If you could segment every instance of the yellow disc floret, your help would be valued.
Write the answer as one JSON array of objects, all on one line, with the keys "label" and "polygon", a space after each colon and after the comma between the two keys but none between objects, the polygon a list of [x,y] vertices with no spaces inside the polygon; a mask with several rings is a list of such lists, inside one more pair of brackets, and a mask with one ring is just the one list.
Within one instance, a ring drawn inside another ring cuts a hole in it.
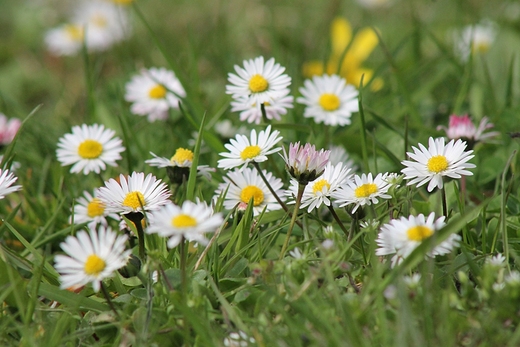
[{"label": "yellow disc floret", "polygon": [[254,158],[255,157],[259,155],[261,151],[261,149],[259,146],[255,145],[250,145],[252,146],[247,146],[240,154],[241,159],[245,160]]},{"label": "yellow disc floret", "polygon": [[149,97],[153,99],[163,99],[166,95],[167,91],[165,87],[163,85],[159,84],[157,84],[149,90]]},{"label": "yellow disc floret", "polygon": [[85,159],[93,159],[97,158],[102,154],[103,150],[103,145],[99,142],[95,140],[88,139],[84,141],[78,146],[78,155]]},{"label": "yellow disc floret", "polygon": [[355,189],[355,196],[358,198],[366,198],[375,193],[379,190],[376,184],[372,183],[367,183],[362,185]]},{"label": "yellow disc floret", "polygon": [[84,266],[84,270],[87,275],[94,275],[94,276],[98,275],[104,270],[106,266],[105,261],[98,256],[94,254],[91,254],[87,259]]},{"label": "yellow disc floret", "polygon": [[182,166],[187,160],[191,165],[191,161],[192,163],[194,157],[194,153],[190,150],[182,148],[178,148],[175,153],[170,160],[171,164],[175,164],[178,166]]},{"label": "yellow disc floret", "polygon": [[65,30],[69,37],[74,41],[82,41],[83,37],[83,31],[82,27],[76,25],[72,25],[70,24],[65,26]]},{"label": "yellow disc floret", "polygon": [[407,230],[407,235],[409,240],[417,241],[421,241],[426,238],[430,237],[433,234],[433,230],[425,226],[415,226]]},{"label": "yellow disc floret", "polygon": [[262,76],[258,74],[254,74],[249,81],[249,88],[252,93],[258,93],[263,92],[268,89],[269,85],[268,81]]},{"label": "yellow disc floret", "polygon": [[341,103],[339,98],[337,95],[330,93],[325,93],[321,95],[319,99],[319,103],[322,108],[327,111],[333,111],[337,110],[340,106]]},{"label": "yellow disc floret", "polygon": [[144,207],[146,205],[145,201],[144,196],[141,192],[137,191],[133,191],[133,192],[128,193],[123,201],[123,206],[129,207],[135,210],[142,206]]},{"label": "yellow disc floret", "polygon": [[186,214],[181,214],[174,217],[171,222],[172,226],[176,228],[187,228],[197,226],[197,220],[191,216]]},{"label": "yellow disc floret", "polygon": [[312,188],[313,189],[313,193],[316,194],[317,192],[321,192],[323,191],[323,187],[327,187],[327,190],[330,189],[330,185],[326,179],[322,179],[316,182],[315,182]]},{"label": "yellow disc floret", "polygon": [[433,156],[428,160],[427,165],[427,167],[429,171],[435,173],[439,173],[447,169],[449,164],[445,156],[441,155],[435,155],[437,156]]},{"label": "yellow disc floret", "polygon": [[94,198],[89,202],[87,206],[87,215],[91,218],[92,218],[104,215],[105,207],[104,205],[99,198]]},{"label": "yellow disc floret", "polygon": [[256,186],[252,185],[249,185],[242,189],[240,196],[241,201],[248,204],[252,197],[253,199],[253,205],[256,206],[260,205],[264,200],[264,194],[262,190]]}]

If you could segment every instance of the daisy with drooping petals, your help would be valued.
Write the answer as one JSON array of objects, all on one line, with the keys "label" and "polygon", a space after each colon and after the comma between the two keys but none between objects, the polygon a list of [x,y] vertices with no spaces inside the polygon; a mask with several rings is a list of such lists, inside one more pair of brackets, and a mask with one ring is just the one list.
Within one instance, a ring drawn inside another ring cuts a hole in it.
[{"label": "daisy with drooping petals", "polygon": [[354,86],[347,84],[346,80],[336,75],[324,75],[322,76],[315,76],[310,80],[306,80],[303,87],[299,89],[303,97],[297,98],[297,102],[306,105],[304,113],[304,117],[309,118],[314,118],[315,122],[335,126],[337,125],[342,126],[351,124],[351,113],[358,112],[359,108],[357,97],[358,93]]},{"label": "daisy with drooping petals", "polygon": [[[160,157],[151,152],[149,153],[155,158],[144,161],[151,166],[162,168],[166,168],[169,177],[172,183],[182,183],[183,179],[187,179],[193,161],[194,153],[190,150],[182,148],[178,148],[173,156],[169,159],[164,157]],[[197,173],[202,176],[208,179],[211,179],[211,173],[217,170],[206,165],[199,165],[197,168]]]},{"label": "daisy with drooping petals", "polygon": [[474,157],[472,150],[465,151],[467,144],[461,140],[451,140],[446,146],[444,138],[435,138],[429,137],[429,147],[427,150],[421,143],[418,148],[412,146],[414,153],[407,152],[407,154],[413,161],[406,160],[401,163],[407,167],[400,171],[405,175],[404,179],[411,179],[406,185],[417,184],[417,188],[429,182],[427,189],[429,193],[436,187],[443,189],[443,177],[446,176],[452,178],[461,178],[461,175],[472,175],[472,172],[465,169],[475,168],[475,165],[467,162]]},{"label": "daisy with drooping petals", "polygon": [[[243,170],[236,169],[230,172],[223,178],[225,182],[220,184],[215,194],[216,199],[227,190],[227,194],[224,197],[224,207],[229,210],[233,209],[238,204],[248,204],[253,199],[253,213],[256,217],[265,209],[268,211],[277,210],[282,208],[270,191],[256,170],[251,168],[246,168]],[[283,193],[282,189],[283,185],[282,181],[278,178],[274,177],[270,172],[263,171],[264,175],[272,188],[280,199],[284,201]]]},{"label": "daisy with drooping petals", "polygon": [[[304,208],[308,207],[309,214],[314,208],[319,208],[323,203],[327,206],[331,206],[331,202],[330,197],[337,189],[348,181],[350,174],[350,168],[346,167],[341,163],[334,165],[329,162],[325,168],[323,174],[315,180],[308,183],[305,187],[302,198],[300,208]],[[290,189],[285,193],[290,197],[296,197],[297,195],[299,184],[295,179],[292,179]]]},{"label": "daisy with drooping petals", "polygon": [[273,103],[278,99],[288,94],[288,88],[291,82],[291,78],[288,75],[284,74],[285,68],[280,66],[273,58],[264,63],[264,58],[261,56],[254,59],[244,60],[244,69],[235,64],[235,70],[237,74],[229,73],[228,78],[229,83],[226,87],[226,93],[231,95],[236,100],[243,98],[247,98],[249,105],[255,105],[260,110],[261,104],[268,103]]},{"label": "daisy with drooping petals", "polygon": [[14,118],[9,119],[2,113],[0,113],[0,147],[8,145],[12,142],[18,131],[22,123],[20,119]]},{"label": "daisy with drooping petals", "polygon": [[[257,107],[255,103],[251,103],[248,97],[241,97],[231,102],[231,112],[240,112],[240,120],[258,124],[262,121],[263,115],[261,109]],[[280,120],[282,115],[288,114],[286,109],[293,108],[294,97],[288,95],[289,91],[288,89],[286,94],[275,99],[270,102],[263,103],[267,120]]]},{"label": "daisy with drooping petals", "polygon": [[149,69],[143,69],[140,74],[133,77],[131,81],[126,84],[126,89],[125,100],[132,103],[131,108],[131,112],[138,115],[147,116],[150,122],[167,119],[169,108],[178,109],[181,98],[185,97],[186,93],[180,82],[174,73],[164,68],[151,68]]},{"label": "daisy with drooping petals", "polygon": [[157,210],[152,212],[150,216],[150,224],[147,233],[157,233],[161,236],[169,238],[168,243],[168,247],[173,248],[177,246],[184,238],[189,241],[195,241],[202,244],[207,244],[207,241],[203,233],[215,232],[222,223],[224,219],[220,213],[213,213],[213,209],[207,206],[206,203],[186,201],[180,207],[172,203],[164,206]]},{"label": "daisy with drooping petals", "polygon": [[1,168],[0,171],[0,199],[3,199],[6,195],[19,190],[23,187],[19,185],[13,185],[17,180],[18,178],[11,172],[7,169],[2,170]]},{"label": "daisy with drooping petals", "polygon": [[450,115],[449,120],[449,127],[447,128],[443,126],[438,126],[436,130],[445,130],[448,139],[462,139],[468,141],[473,144],[499,135],[498,131],[483,133],[488,129],[493,128],[494,124],[490,123],[487,117],[483,117],[480,122],[478,129],[476,126],[467,114],[462,116],[454,115]]},{"label": "daisy with drooping petals", "polygon": [[79,231],[76,237],[72,236],[68,236],[60,245],[62,249],[67,255],[55,255],[55,268],[60,274],[60,288],[64,289],[72,287],[83,286],[91,282],[94,290],[98,292],[101,287],[101,282],[106,278],[111,277],[114,272],[126,265],[132,250],[125,250],[126,235],[119,236],[109,228],[101,227],[98,232],[91,228],[88,233],[85,231]]},{"label": "daisy with drooping petals", "polygon": [[99,173],[106,169],[106,165],[113,166],[117,166],[116,160],[122,159],[120,153],[126,149],[122,146],[122,140],[115,136],[115,131],[106,128],[102,125],[95,124],[91,126],[84,124],[81,126],[74,126],[72,129],[72,134],[66,134],[59,140],[57,152],[57,158],[63,166],[74,164],[69,172],[73,173],[77,173],[82,171],[85,175],[91,172]]},{"label": "daisy with drooping petals", "polygon": [[77,199],[75,204],[73,208],[73,219],[74,223],[79,224],[83,223],[88,222],[87,226],[91,229],[95,229],[98,224],[100,224],[106,227],[108,224],[106,217],[109,217],[116,220],[119,220],[119,216],[114,213],[107,213],[105,206],[102,201],[98,198],[92,195],[88,192],[84,191],[83,196]]},{"label": "daisy with drooping petals", "polygon": [[385,199],[391,199],[390,195],[386,194],[391,185],[391,184],[386,181],[387,174],[379,173],[374,179],[371,173],[368,174],[355,175],[353,180],[350,181],[345,185],[339,188],[333,195],[340,207],[343,207],[347,205],[354,204],[353,213],[361,206],[374,204],[378,203],[380,198]]},{"label": "daisy with drooping petals", "polygon": [[307,143],[303,146],[300,146],[300,142],[295,143],[291,143],[289,147],[289,151],[288,155],[283,147],[283,158],[285,162],[286,169],[289,174],[301,184],[306,185],[308,182],[313,181],[321,175],[329,161],[330,151],[322,149],[318,152],[314,145]]},{"label": "daisy with drooping petals", "polygon": [[277,136],[281,133],[276,130],[271,133],[271,128],[270,124],[264,131],[259,131],[258,137],[255,129],[252,130],[250,140],[244,135],[237,135],[235,139],[231,139],[225,146],[230,152],[223,152],[218,154],[226,158],[218,160],[218,167],[223,168],[228,170],[240,166],[242,171],[247,166],[249,162],[262,162],[267,160],[267,155],[280,151],[281,148],[272,148],[275,144],[282,140],[282,136]]},{"label": "daisy with drooping petals", "polygon": [[[444,215],[435,220],[435,213],[432,212],[427,218],[422,214],[416,216],[402,217],[399,219],[395,219],[382,226],[376,242],[379,247],[376,251],[376,255],[381,256],[395,254],[392,260],[392,266],[398,264],[409,255],[426,239],[433,236],[439,230],[445,226]],[[459,244],[460,236],[456,234],[452,234],[428,253],[426,255],[429,257],[433,257],[446,254],[452,251]]]},{"label": "daisy with drooping petals", "polygon": [[132,175],[127,177],[121,174],[119,178],[119,182],[114,179],[105,182],[105,187],[98,188],[97,192],[97,196],[105,205],[108,212],[122,213],[124,214],[134,212],[150,211],[155,210],[170,202],[169,198],[171,194],[168,189],[167,185],[151,174],[148,174],[145,179],[144,173],[133,172]]}]

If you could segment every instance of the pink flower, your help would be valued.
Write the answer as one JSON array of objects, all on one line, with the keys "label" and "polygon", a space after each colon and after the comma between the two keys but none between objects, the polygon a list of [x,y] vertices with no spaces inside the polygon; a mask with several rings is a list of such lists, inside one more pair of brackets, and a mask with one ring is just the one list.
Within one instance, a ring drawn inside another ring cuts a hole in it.
[{"label": "pink flower", "polygon": [[8,119],[4,114],[0,113],[0,146],[5,146],[11,143],[19,129],[21,125],[21,121],[16,118]]},{"label": "pink flower", "polygon": [[449,121],[449,127],[440,126],[436,129],[440,130],[442,129],[446,131],[446,136],[450,139],[465,139],[471,142],[478,142],[499,135],[499,132],[489,132],[484,134],[484,131],[493,127],[493,124],[488,122],[488,118],[484,117],[477,128],[468,115],[464,115],[460,116],[456,115],[451,115]]},{"label": "pink flower", "polygon": [[288,155],[283,147],[283,158],[286,164],[286,169],[290,175],[294,178],[301,184],[306,184],[309,182],[314,180],[323,174],[325,167],[329,161],[330,151],[322,149],[319,151],[316,150],[314,145],[308,143],[301,147],[299,142],[295,143],[291,143],[289,147],[289,153]]}]

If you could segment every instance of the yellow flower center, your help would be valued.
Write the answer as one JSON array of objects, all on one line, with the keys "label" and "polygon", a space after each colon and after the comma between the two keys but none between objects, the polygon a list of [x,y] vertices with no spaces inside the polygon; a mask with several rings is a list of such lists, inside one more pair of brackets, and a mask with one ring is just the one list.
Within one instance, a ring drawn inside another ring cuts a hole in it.
[{"label": "yellow flower center", "polygon": [[176,164],[181,165],[186,161],[192,162],[193,161],[194,153],[190,150],[182,148],[178,148],[175,153],[174,156],[171,157],[170,162]]},{"label": "yellow flower center", "polygon": [[81,27],[76,25],[66,25],[65,28],[65,30],[69,36],[73,41],[81,41],[83,38],[83,31]]},{"label": "yellow flower center", "polygon": [[104,205],[99,198],[94,198],[89,202],[87,206],[87,215],[92,218],[95,217],[102,216],[104,213],[105,207]]},{"label": "yellow flower center", "polygon": [[134,0],[113,0],[111,1],[117,4],[127,5],[131,3]]},{"label": "yellow flower center", "polygon": [[323,187],[327,187],[327,190],[330,189],[330,185],[326,179],[322,179],[314,183],[313,188],[313,193],[316,194],[317,192],[321,192],[323,191]]},{"label": "yellow flower center", "polygon": [[471,47],[472,51],[472,53],[484,53],[488,51],[490,47],[490,46],[489,42],[474,42]]},{"label": "yellow flower center", "polygon": [[319,103],[322,108],[327,111],[332,111],[337,110],[340,106],[340,100],[337,95],[330,93],[325,93],[321,95],[319,99]]},{"label": "yellow flower center", "polygon": [[171,224],[173,227],[180,228],[185,228],[197,226],[197,220],[191,216],[186,214],[181,214],[172,218]]},{"label": "yellow flower center", "polygon": [[433,156],[428,160],[427,165],[428,170],[435,173],[439,173],[447,169],[448,167],[448,162],[445,156],[441,155],[435,155],[437,156]]},{"label": "yellow flower center", "polygon": [[96,26],[99,27],[103,28],[107,26],[107,20],[105,16],[98,14],[97,14],[91,17],[91,23]]},{"label": "yellow flower center", "polygon": [[259,146],[255,145],[250,145],[252,146],[247,146],[240,154],[240,155],[243,161],[244,160],[251,159],[259,155],[261,151],[261,149]]},{"label": "yellow flower center", "polygon": [[78,155],[85,159],[93,159],[97,158],[102,154],[103,150],[103,145],[99,142],[95,140],[87,139],[80,144],[78,148]]},{"label": "yellow flower center", "polygon": [[133,210],[137,210],[138,208],[142,206],[144,207],[146,205],[145,201],[144,196],[141,192],[137,191],[133,191],[133,192],[128,193],[123,201],[123,206],[126,206],[132,208]]},{"label": "yellow flower center", "polygon": [[252,93],[258,93],[263,92],[268,89],[269,85],[268,81],[262,76],[258,74],[255,75],[250,78],[249,83],[249,88]]},{"label": "yellow flower center", "polygon": [[415,226],[409,229],[408,228],[407,235],[409,240],[417,241],[421,241],[426,238],[430,237],[433,233],[433,230],[425,226]]},{"label": "yellow flower center", "polygon": [[155,99],[161,99],[165,97],[167,92],[166,88],[162,85],[158,84],[149,90],[149,94],[150,98]]},{"label": "yellow flower center", "polygon": [[102,272],[105,268],[106,266],[105,261],[98,256],[94,254],[91,254],[87,259],[84,266],[84,270],[87,275],[97,275]]},{"label": "yellow flower center", "polygon": [[367,183],[362,185],[355,189],[355,196],[358,198],[366,198],[375,193],[379,190],[376,184],[372,183]]},{"label": "yellow flower center", "polygon": [[252,197],[253,199],[253,205],[256,206],[260,205],[263,202],[264,198],[264,194],[262,190],[256,186],[252,185],[249,185],[242,189],[240,196],[241,201],[248,204]]}]

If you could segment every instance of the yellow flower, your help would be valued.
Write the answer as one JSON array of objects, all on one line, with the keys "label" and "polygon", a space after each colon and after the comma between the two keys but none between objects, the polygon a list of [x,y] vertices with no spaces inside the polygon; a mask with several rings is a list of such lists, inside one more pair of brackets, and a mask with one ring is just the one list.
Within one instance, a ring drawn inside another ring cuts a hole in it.
[{"label": "yellow flower", "polygon": [[[373,70],[362,67],[361,65],[368,57],[378,43],[378,36],[372,28],[363,28],[353,37],[351,24],[344,18],[338,17],[332,22],[331,29],[331,40],[332,50],[330,58],[326,65],[319,61],[311,61],[304,64],[303,69],[304,76],[309,78],[315,75],[330,74],[338,74],[346,79],[348,83],[352,84],[359,88],[362,75],[364,75],[364,86],[373,78]],[[371,90],[376,91],[382,88],[383,82],[381,78],[376,78],[372,81]]]}]

